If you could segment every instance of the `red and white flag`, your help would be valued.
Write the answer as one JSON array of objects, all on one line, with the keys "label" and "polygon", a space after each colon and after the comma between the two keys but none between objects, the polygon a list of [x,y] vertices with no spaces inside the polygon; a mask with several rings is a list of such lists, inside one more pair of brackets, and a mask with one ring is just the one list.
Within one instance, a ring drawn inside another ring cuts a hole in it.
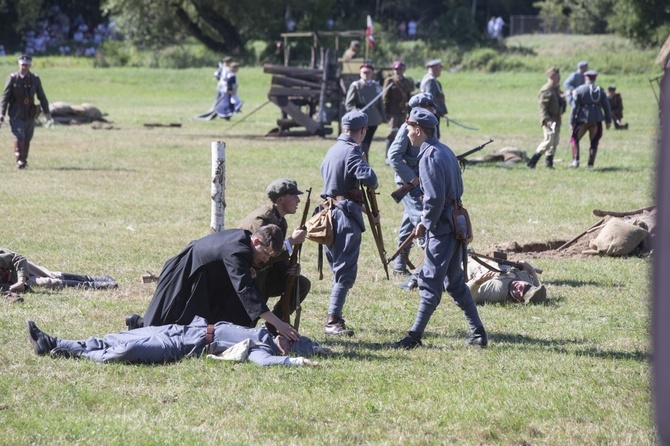
[{"label": "red and white flag", "polygon": [[366,35],[368,42],[369,47],[374,47],[375,43],[375,42],[373,34],[373,23],[372,19],[370,15],[367,15],[367,22]]}]

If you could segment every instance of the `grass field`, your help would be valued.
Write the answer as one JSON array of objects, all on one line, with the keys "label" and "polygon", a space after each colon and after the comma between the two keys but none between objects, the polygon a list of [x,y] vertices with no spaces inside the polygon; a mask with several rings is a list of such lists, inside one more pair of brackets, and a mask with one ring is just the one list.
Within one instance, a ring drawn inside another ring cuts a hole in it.
[{"label": "grass field", "polygon": [[[155,287],[138,279],[146,270],[156,272],[191,240],[209,233],[210,143],[227,142],[227,227],[233,227],[245,214],[263,202],[266,184],[279,177],[293,177],[316,198],[322,186],[318,165],[336,138],[265,138],[281,113],[269,103],[238,125],[230,127],[265,102],[270,78],[259,68],[243,68],[240,74],[240,95],[245,101],[244,114],[229,121],[194,122],[188,118],[209,108],[216,92],[211,69],[165,70],[41,66],[38,59],[32,69],[41,75],[50,102],[91,103],[106,112],[115,129],[95,130],[88,126],[37,128],[27,171],[17,171],[12,160],[9,128],[0,129],[0,219],[0,243],[51,269],[86,274],[111,274],[121,285],[116,291],[40,291],[26,295],[24,304],[0,304],[0,444],[548,444],[655,444],[649,362],[650,259],[591,257],[538,259],[550,301],[545,305],[489,305],[479,309],[490,336],[490,347],[482,351],[464,348],[467,325],[447,295],[429,324],[424,348],[402,353],[384,347],[402,337],[413,321],[419,294],[404,291],[386,281],[369,232],[364,234],[358,281],[348,297],[344,315],[357,334],[351,339],[324,339],[322,331],[330,288],[330,272],[319,282],[316,273],[316,244],[305,245],[302,270],[312,281],[313,289],[304,306],[300,333],[318,339],[341,354],[323,361],[323,368],[264,368],[193,359],[165,366],[107,365],[34,356],[25,335],[25,318],[30,318],[50,334],[75,339],[122,330],[124,314],[144,311]],[[570,170],[566,129],[555,169],[472,165],[464,172],[465,196],[476,234],[472,247],[485,252],[495,244],[513,241],[523,243],[570,239],[597,221],[592,209],[629,210],[653,204],[658,107],[647,78],[659,75],[620,75],[604,71],[597,82],[604,86],[615,83],[623,96],[628,132],[605,131],[595,169]],[[536,101],[544,73],[444,73],[442,78],[452,119],[480,128],[475,132],[452,126],[443,129],[443,139],[457,154],[493,138],[485,153],[511,145],[532,153],[541,138]],[[394,187],[392,170],[383,163],[383,125],[372,148],[371,163],[380,177],[379,201],[387,252],[393,249],[402,210],[388,195]],[[180,128],[144,128],[149,123],[182,123]],[[0,65],[0,78],[15,70],[14,61]],[[419,79],[423,70],[414,67],[409,74]]]}]

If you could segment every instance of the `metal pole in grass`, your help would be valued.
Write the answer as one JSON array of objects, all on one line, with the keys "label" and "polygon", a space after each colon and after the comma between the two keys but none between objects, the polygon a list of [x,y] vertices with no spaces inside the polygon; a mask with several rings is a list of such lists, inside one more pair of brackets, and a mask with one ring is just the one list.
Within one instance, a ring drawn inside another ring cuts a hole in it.
[{"label": "metal pole in grass", "polygon": [[220,231],[224,229],[224,218],[226,205],[225,200],[225,151],[226,145],[224,141],[211,142],[212,175],[211,194],[212,203],[211,204],[211,212],[210,229],[212,233]]}]

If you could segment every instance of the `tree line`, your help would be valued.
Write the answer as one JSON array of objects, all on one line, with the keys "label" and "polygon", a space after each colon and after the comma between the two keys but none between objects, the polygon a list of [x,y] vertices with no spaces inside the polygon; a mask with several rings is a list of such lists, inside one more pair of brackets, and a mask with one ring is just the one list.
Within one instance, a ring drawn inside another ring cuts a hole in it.
[{"label": "tree line", "polygon": [[142,49],[156,49],[181,43],[191,36],[216,53],[244,55],[247,41],[261,40],[270,43],[278,40],[281,33],[291,30],[304,31],[364,29],[366,15],[371,15],[375,22],[375,32],[383,31],[385,36],[394,36],[400,22],[413,20],[418,23],[418,37],[434,48],[455,45],[468,48],[485,45],[488,40],[485,23],[493,16],[502,16],[507,22],[512,14],[539,15],[547,32],[567,32],[583,34],[615,33],[631,39],[642,47],[657,46],[670,35],[670,11],[665,0],[417,0],[411,2],[396,0],[292,0],[278,1],[256,0],[0,0],[0,40],[18,36],[54,5],[71,12],[82,11],[92,17],[114,19],[115,28],[128,43]]}]

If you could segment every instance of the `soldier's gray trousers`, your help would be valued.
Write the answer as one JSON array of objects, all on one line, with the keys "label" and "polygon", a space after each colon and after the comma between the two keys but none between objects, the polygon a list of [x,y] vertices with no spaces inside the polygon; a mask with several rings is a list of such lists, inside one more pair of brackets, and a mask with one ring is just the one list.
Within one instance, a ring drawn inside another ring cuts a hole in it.
[{"label": "soldier's gray trousers", "polygon": [[325,246],[326,258],[330,267],[334,274],[328,313],[341,316],[348,290],[354,285],[357,275],[358,261],[362,237],[363,225],[361,206],[349,200],[343,200],[335,204],[332,210],[333,229],[335,234],[333,246]]},{"label": "soldier's gray trousers", "polygon": [[34,126],[35,128],[34,120],[28,120],[10,119],[10,125],[12,133],[19,144],[19,150],[23,150],[23,144],[32,140],[34,133]]},{"label": "soldier's gray trousers", "polygon": [[[402,202],[404,209],[402,220],[398,232],[398,247],[404,242],[414,229],[421,219],[422,206],[421,197],[422,193],[420,187],[416,187],[403,197]],[[406,266],[405,262],[401,255],[400,255],[395,259],[394,270],[403,270]],[[409,255],[411,246],[404,251]]]},{"label": "soldier's gray trousers", "polygon": [[455,239],[453,233],[446,234],[437,236],[429,232],[427,236],[427,248],[423,267],[419,274],[418,280],[419,292],[421,299],[414,323],[410,331],[423,333],[431,317],[441,300],[443,289],[449,293],[458,307],[462,310],[468,324],[471,333],[483,326],[478,314],[477,308],[470,291],[466,284],[462,267],[462,244]]}]

